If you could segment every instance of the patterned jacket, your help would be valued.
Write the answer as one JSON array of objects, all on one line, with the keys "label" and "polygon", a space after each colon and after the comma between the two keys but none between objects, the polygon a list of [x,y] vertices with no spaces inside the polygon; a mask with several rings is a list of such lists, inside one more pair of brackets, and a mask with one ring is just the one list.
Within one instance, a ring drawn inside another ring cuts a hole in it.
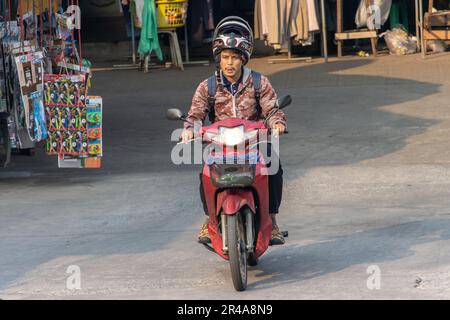
[{"label": "patterned jacket", "polygon": [[[242,81],[239,85],[237,93],[233,96],[227,89],[217,86],[215,106],[215,121],[218,121],[233,117],[250,120],[256,120],[257,116],[255,93],[253,86],[251,74],[251,70],[244,67]],[[199,85],[193,97],[191,106],[187,118],[190,122],[201,121],[203,123],[209,112],[207,80],[203,80]],[[265,117],[274,109],[277,96],[267,77],[261,75],[261,83],[260,104],[262,116]],[[271,127],[276,123],[281,123],[286,125],[286,119],[283,110],[278,110],[268,121],[267,126]],[[185,122],[184,128],[192,128],[191,124]]]}]

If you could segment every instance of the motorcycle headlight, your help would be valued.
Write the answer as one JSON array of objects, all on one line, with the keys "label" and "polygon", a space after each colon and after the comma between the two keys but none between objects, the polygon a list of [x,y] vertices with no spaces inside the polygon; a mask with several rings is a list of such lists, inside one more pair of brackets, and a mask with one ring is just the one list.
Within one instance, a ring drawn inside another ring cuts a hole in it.
[{"label": "motorcycle headlight", "polygon": [[232,146],[238,145],[242,143],[247,140],[251,141],[255,141],[258,135],[258,130],[253,130],[244,132],[244,127],[242,124],[241,126],[229,128],[230,127],[219,127],[217,132],[208,131],[204,133],[204,138],[205,140],[223,145]]},{"label": "motorcycle headlight", "polygon": [[218,140],[223,144],[230,146],[238,145],[242,143],[247,140],[254,140],[257,136],[259,130],[255,130],[244,132],[244,126],[239,126],[231,128],[223,127],[219,127],[219,136]]},{"label": "motorcycle headlight", "polygon": [[230,146],[238,145],[245,141],[244,126],[242,125],[240,126],[231,128],[225,127],[219,127],[219,139],[221,143]]}]

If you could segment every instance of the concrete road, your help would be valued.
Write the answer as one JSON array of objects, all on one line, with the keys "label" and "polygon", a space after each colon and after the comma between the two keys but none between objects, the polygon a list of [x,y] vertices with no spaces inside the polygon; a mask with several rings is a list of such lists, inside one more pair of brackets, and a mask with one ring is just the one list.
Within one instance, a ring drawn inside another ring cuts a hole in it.
[{"label": "concrete road", "polygon": [[[291,234],[286,245],[269,249],[258,266],[250,270],[248,291],[239,293],[233,290],[228,264],[196,243],[196,235],[203,218],[198,193],[198,166],[174,166],[170,160],[170,134],[179,124],[165,120],[165,109],[171,107],[186,109],[198,82],[212,73],[212,67],[188,67],[186,71],[162,70],[144,74],[137,71],[99,72],[94,75],[92,94],[104,96],[104,164],[101,170],[57,170],[57,160],[38,150],[37,157],[14,156],[12,165],[0,173],[0,298],[5,299],[102,299],[106,298],[149,299],[343,299],[450,298],[450,59],[448,54],[430,57],[425,62],[417,55],[403,57],[349,58],[323,65],[319,61],[308,64],[269,65],[266,58],[253,59],[251,66],[269,75],[279,94],[290,93],[295,103],[287,110],[289,134],[282,141],[282,157],[285,174],[284,200],[278,223]],[[81,272],[80,289],[68,289],[78,282],[71,282],[71,265]]]}]

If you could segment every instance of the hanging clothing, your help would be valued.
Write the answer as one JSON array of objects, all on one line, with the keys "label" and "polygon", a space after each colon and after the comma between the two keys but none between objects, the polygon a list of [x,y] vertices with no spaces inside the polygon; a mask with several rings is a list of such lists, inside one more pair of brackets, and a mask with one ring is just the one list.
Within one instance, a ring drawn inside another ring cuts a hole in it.
[{"label": "hanging clothing", "polygon": [[280,42],[279,42],[282,47],[287,47],[289,41],[292,34],[295,34],[294,30],[290,30],[291,24],[291,19],[292,7],[292,3],[299,0],[279,0],[279,6],[280,4],[279,13],[280,13],[279,17],[278,25],[280,38]]},{"label": "hanging clothing", "polygon": [[333,34],[336,30],[337,20],[337,13],[335,9],[336,5],[326,1],[325,4],[325,17],[327,29],[328,32],[333,32]]},{"label": "hanging clothing", "polygon": [[390,27],[391,29],[395,27],[396,25],[400,24],[404,26],[407,32],[408,31],[409,33],[409,26],[408,7],[407,0],[393,0],[390,14],[389,19],[390,23]]},{"label": "hanging clothing", "polygon": [[162,60],[162,52],[159,43],[157,30],[156,11],[154,0],[144,0],[144,6],[142,16],[142,23],[141,36],[138,49],[138,53],[145,55],[149,54],[154,51],[156,54],[159,60]]},{"label": "hanging clothing", "polygon": [[215,28],[214,19],[213,4],[212,0],[197,0],[195,1],[190,1],[188,8],[188,20],[190,31],[191,39],[189,39],[189,43],[194,47],[199,47],[205,42],[212,42],[212,35]]},{"label": "hanging clothing", "polygon": [[204,14],[204,25],[206,30],[214,30],[215,28],[214,19],[213,8],[213,4],[212,0],[204,0],[204,6],[203,10]]},{"label": "hanging clothing", "polygon": [[254,21],[255,38],[266,40],[266,44],[276,48],[274,49],[288,48],[289,42],[293,40],[296,43],[307,44],[311,44],[314,37],[313,32],[320,31],[317,9],[317,0],[275,0],[271,1],[263,0],[255,0]]},{"label": "hanging clothing", "polygon": [[281,0],[274,1],[260,0],[260,11],[261,29],[262,33],[260,38],[265,39],[267,44],[273,46],[278,46],[282,43],[282,39],[284,31],[280,23],[280,19],[285,18],[285,10],[282,10],[282,3],[280,3]]},{"label": "hanging clothing", "polygon": [[253,30],[255,39],[264,39],[265,34],[264,36],[262,25],[262,20],[261,1],[259,0],[255,0],[254,15],[254,25]]},{"label": "hanging clothing", "polygon": [[143,13],[145,4],[145,0],[134,0],[131,2],[133,2],[134,18],[133,22],[135,27],[138,28],[142,28],[143,20]]},{"label": "hanging clothing", "polygon": [[295,41],[300,43],[308,40],[310,31],[309,26],[309,20],[308,5],[307,0],[297,0],[293,7],[293,19],[295,27]]},{"label": "hanging clothing", "polygon": [[[123,0],[121,4],[122,12],[123,12],[123,16],[125,20],[125,26],[128,39],[132,37],[132,29],[131,31],[132,25],[131,26],[132,19],[131,21],[132,15],[131,15],[133,12],[133,18],[135,18],[136,17],[134,5],[134,2],[128,2],[128,0]],[[135,39],[139,39],[140,32],[140,28],[136,28],[136,24],[134,20],[133,21],[134,31],[134,35]]]},{"label": "hanging clothing", "polygon": [[[366,7],[366,0],[361,0],[360,4],[357,11],[355,18],[355,22],[358,28],[367,27],[368,19],[370,12],[368,7]],[[380,8],[380,24],[383,25],[387,20],[389,16],[391,8],[392,0],[371,0],[370,5],[376,6]],[[374,22],[376,21],[371,21]]]},{"label": "hanging clothing", "polygon": [[260,0],[256,0],[254,10],[254,35],[255,39],[259,39],[266,40],[269,34],[269,23],[268,19],[270,15],[268,15],[268,5],[267,1]]},{"label": "hanging clothing", "polygon": [[267,35],[269,34],[268,23],[267,25],[267,20],[265,17],[267,17],[268,13],[267,10],[266,1],[261,1],[261,13],[262,17],[264,17],[262,20],[261,18],[262,30],[263,35]]},{"label": "hanging clothing", "polygon": [[318,5],[317,0],[307,0],[308,21],[308,24],[309,32],[315,32],[320,31],[318,15],[318,9],[317,11]]},{"label": "hanging clothing", "polygon": [[[281,42],[280,25],[279,27],[280,17],[280,12],[279,5],[278,1],[266,1],[262,0],[262,5],[265,6],[265,10],[266,16],[262,18],[266,18],[267,28],[268,26],[268,31],[267,40],[270,45],[275,44],[280,44]],[[269,12],[272,14],[267,14]]]}]

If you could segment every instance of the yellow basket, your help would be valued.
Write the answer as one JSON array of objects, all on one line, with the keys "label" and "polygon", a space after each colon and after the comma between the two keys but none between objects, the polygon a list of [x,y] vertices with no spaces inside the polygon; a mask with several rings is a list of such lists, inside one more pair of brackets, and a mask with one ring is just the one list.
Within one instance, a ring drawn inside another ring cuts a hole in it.
[{"label": "yellow basket", "polygon": [[156,1],[157,9],[157,20],[158,28],[175,28],[184,26],[186,21],[188,1],[184,0],[167,0],[165,1]]}]

